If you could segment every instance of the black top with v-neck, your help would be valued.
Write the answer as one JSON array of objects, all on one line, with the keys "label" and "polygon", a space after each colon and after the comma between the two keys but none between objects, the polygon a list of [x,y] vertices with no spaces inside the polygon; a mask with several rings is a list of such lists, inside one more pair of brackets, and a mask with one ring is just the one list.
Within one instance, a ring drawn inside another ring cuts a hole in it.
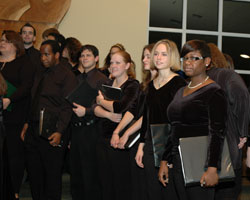
[{"label": "black top with v-neck", "polygon": [[151,135],[149,131],[150,129],[150,124],[154,124],[169,123],[169,121],[166,113],[168,106],[173,99],[178,89],[186,85],[185,81],[182,77],[178,76],[174,76],[171,80],[161,87],[157,89],[156,89],[152,81],[149,83],[147,96],[146,97],[146,103],[144,108],[143,117],[143,121],[141,131],[140,141],[144,143],[145,139],[151,141]]},{"label": "black top with v-neck", "polygon": [[167,114],[172,127],[171,135],[166,147],[166,151],[163,156],[163,160],[170,160],[171,155],[178,153],[179,138],[200,136],[204,136],[208,135],[210,139],[208,150],[207,159],[207,166],[219,167],[219,159],[225,133],[227,112],[227,108],[226,99],[223,90],[214,82],[199,89],[188,95],[183,96],[184,87],[179,90],[176,94],[175,97],[168,107]]}]

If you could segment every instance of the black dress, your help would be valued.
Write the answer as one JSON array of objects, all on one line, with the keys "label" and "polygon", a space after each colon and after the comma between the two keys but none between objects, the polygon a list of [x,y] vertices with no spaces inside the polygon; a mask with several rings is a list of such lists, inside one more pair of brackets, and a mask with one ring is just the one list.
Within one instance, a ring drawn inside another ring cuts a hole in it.
[{"label": "black dress", "polygon": [[8,97],[11,101],[11,103],[7,109],[3,111],[4,123],[6,131],[6,144],[8,156],[8,162],[10,177],[12,188],[8,188],[12,191],[14,197],[14,193],[19,193],[22,182],[25,165],[24,167],[24,147],[23,142],[20,137],[20,134],[26,119],[30,102],[30,93],[33,82],[33,78],[35,70],[30,61],[28,57],[25,55],[12,60],[14,61],[4,63],[0,62],[1,73],[6,81],[13,85],[16,89],[14,93],[9,97]]},{"label": "black dress", "polygon": [[[97,147],[98,169],[101,182],[102,196],[102,200],[126,200],[131,199],[131,176],[129,155],[129,151],[125,150],[115,149],[110,146],[110,140],[114,131],[118,124],[111,121],[107,119],[102,118],[101,123],[102,121],[101,136],[98,142]],[[125,114],[129,109],[130,111],[131,106],[136,104],[137,99],[139,91],[139,81],[129,78],[121,87],[123,95],[120,101],[114,101],[113,105],[114,113],[120,113]],[[109,80],[108,85],[112,85],[113,80]]]},{"label": "black dress", "polygon": [[150,132],[150,124],[155,124],[170,123],[166,114],[166,111],[170,103],[173,99],[178,89],[186,85],[185,80],[179,76],[174,76],[170,81],[157,90],[154,86],[153,81],[150,82],[148,88],[148,93],[146,99],[146,103],[144,108],[143,121],[141,131],[141,136],[140,141],[145,142],[144,151],[143,161],[145,170],[146,178],[146,183],[147,195],[149,200],[165,200],[171,196],[170,200],[174,200],[175,195],[170,183],[168,189],[162,186],[158,179],[158,172],[159,168],[154,167],[154,160],[153,151],[152,140]]},{"label": "black dress", "polygon": [[212,83],[205,86],[188,95],[183,97],[183,93],[184,87],[179,90],[168,108],[167,113],[172,126],[172,131],[170,139],[168,140],[167,149],[164,154],[163,159],[173,163],[173,179],[176,191],[180,200],[198,200],[202,199],[213,200],[214,196],[214,188],[203,188],[199,186],[189,187],[184,187],[182,171],[178,149],[179,142],[179,138],[188,137],[203,136],[208,135],[210,139],[208,150],[208,154],[206,163],[206,167],[213,167],[220,168],[220,158],[225,131],[227,113],[225,96],[221,88],[216,83]]}]

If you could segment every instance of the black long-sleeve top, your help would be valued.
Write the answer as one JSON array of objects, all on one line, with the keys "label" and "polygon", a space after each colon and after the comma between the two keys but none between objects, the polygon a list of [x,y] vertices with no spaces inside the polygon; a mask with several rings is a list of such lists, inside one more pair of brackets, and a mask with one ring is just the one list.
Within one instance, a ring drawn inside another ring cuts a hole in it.
[{"label": "black long-sleeve top", "polygon": [[8,98],[11,100],[11,104],[12,108],[11,111],[5,110],[3,113],[4,119],[4,123],[13,124],[20,124],[24,123],[27,118],[28,108],[29,110],[30,98],[30,92],[32,87],[35,70],[32,66],[30,61],[28,57],[26,55],[17,58],[14,60],[10,62],[5,62],[7,63],[0,62],[0,66],[1,72],[5,80],[9,82],[17,88],[16,91]]},{"label": "black long-sleeve top", "polygon": [[[113,106],[114,113],[120,113],[124,115],[126,112],[127,111],[131,109],[131,106],[135,106],[136,104],[139,92],[140,86],[138,81],[134,79],[130,78],[128,78],[128,80],[121,85],[122,94],[122,98],[120,100],[114,101]],[[118,124],[118,123],[113,122],[108,119],[103,118],[102,121],[102,135],[106,138],[111,138],[114,131]],[[113,81],[114,80],[110,80],[105,84],[110,85],[112,85]]]},{"label": "black long-sleeve top", "polygon": [[25,52],[27,56],[30,60],[32,67],[35,68],[36,71],[40,69],[39,68],[43,67],[42,66],[40,59],[40,51],[35,48],[34,47],[34,46],[29,47],[31,48],[25,49]]},{"label": "black long-sleeve top", "polygon": [[225,93],[227,102],[227,116],[228,114],[227,127],[226,138],[228,142],[232,162],[234,169],[240,169],[242,166],[242,150],[237,147],[240,141],[240,137],[245,137],[249,136],[248,128],[249,124],[250,102],[249,92],[242,79],[237,73],[232,70],[221,68],[215,68],[215,67],[208,70],[207,73],[211,79],[215,81],[222,89]]},{"label": "black long-sleeve top", "polygon": [[207,153],[207,160],[206,167],[220,167],[220,158],[222,150],[225,132],[227,115],[227,110],[226,99],[223,91],[220,86],[215,83],[210,84],[205,86],[186,96],[183,96],[184,87],[179,90],[176,94],[173,100],[170,104],[167,111],[168,117],[172,127],[171,135],[166,146],[166,150],[163,156],[163,160],[167,160],[171,163],[171,156],[178,154],[179,138],[189,137],[204,136],[209,136],[209,143]]},{"label": "black long-sleeve top", "polygon": [[88,122],[91,120],[95,119],[94,111],[94,107],[92,105],[95,103],[96,97],[98,94],[98,90],[100,90],[103,83],[106,83],[108,80],[108,78],[96,68],[93,69],[89,71],[90,72],[79,74],[77,77],[79,85],[80,84],[85,84],[85,87],[87,91],[83,91],[81,92],[86,93],[85,98],[80,102],[79,103],[86,108],[86,113],[84,117],[77,117],[75,113],[74,115],[73,113],[72,122]]},{"label": "black long-sleeve top", "polygon": [[[65,98],[77,85],[77,81],[75,75],[61,63],[59,64],[48,68],[44,68],[38,73],[34,82],[34,85],[32,89],[32,106],[34,102],[34,97],[36,96],[36,92],[39,84],[41,84],[40,80],[44,77],[43,86],[40,93],[39,98],[39,102],[36,108],[34,108],[35,111],[39,111],[43,108],[58,115],[57,128],[56,132],[63,134],[66,129],[71,118],[72,112],[72,106],[67,102]],[[29,121],[35,122],[39,122],[39,112],[34,112],[31,110]]]},{"label": "black long-sleeve top", "polygon": [[143,115],[143,119],[141,131],[140,140],[141,142],[145,142],[145,139],[149,141],[151,141],[150,127],[150,124],[156,124],[169,123],[169,121],[166,112],[168,106],[173,99],[178,89],[186,85],[186,84],[185,80],[181,77],[179,76],[175,76],[167,83],[163,86],[157,90],[154,86],[153,81],[150,82],[148,88],[148,92],[146,98],[146,102],[144,108]]}]

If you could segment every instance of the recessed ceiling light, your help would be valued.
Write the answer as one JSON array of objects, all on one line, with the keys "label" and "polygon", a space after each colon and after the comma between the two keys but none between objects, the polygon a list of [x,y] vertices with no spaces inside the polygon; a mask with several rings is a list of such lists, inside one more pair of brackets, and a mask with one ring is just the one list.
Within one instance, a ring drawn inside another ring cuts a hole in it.
[{"label": "recessed ceiling light", "polygon": [[243,58],[249,59],[250,57],[250,56],[245,54],[241,54],[239,55]]}]

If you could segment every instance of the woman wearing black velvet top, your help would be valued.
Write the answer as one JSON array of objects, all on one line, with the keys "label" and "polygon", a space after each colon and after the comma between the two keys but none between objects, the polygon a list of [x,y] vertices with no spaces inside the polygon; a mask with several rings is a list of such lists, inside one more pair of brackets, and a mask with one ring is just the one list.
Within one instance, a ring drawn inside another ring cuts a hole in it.
[{"label": "woman wearing black velvet top", "polygon": [[95,107],[95,115],[102,118],[102,126],[100,139],[97,145],[97,151],[98,165],[101,184],[102,192],[102,200],[126,200],[131,199],[131,176],[129,162],[129,151],[117,149],[120,137],[114,131],[117,126],[120,119],[114,119],[111,121],[106,117],[108,112],[124,114],[133,107],[136,103],[139,91],[139,82],[133,78],[136,76],[133,73],[133,62],[129,54],[124,51],[118,51],[111,56],[111,63],[110,68],[112,77],[114,77],[114,80],[109,80],[108,85],[121,88],[122,92],[122,96],[120,100],[115,101],[111,100],[106,100],[100,92],[98,97],[97,95],[96,101],[99,106]]},{"label": "woman wearing black velvet top", "polygon": [[[206,75],[206,68],[210,63],[211,59],[209,47],[207,45],[204,41],[197,40],[193,40],[187,42],[183,47],[181,53],[184,71],[191,79],[190,83],[185,87],[181,88],[176,94],[172,102],[168,107],[167,114],[172,126],[172,132],[168,143],[166,153],[165,151],[159,172],[159,178],[163,185],[166,186],[168,181],[168,168],[167,164],[171,161],[173,164],[173,174],[172,178],[176,189],[179,200],[198,200],[202,199],[207,200],[214,200],[214,187],[218,182],[218,178],[217,169],[220,168],[219,163],[224,137],[227,111],[226,106],[226,100],[223,92],[219,85],[218,85]],[[178,150],[179,138],[201,136],[205,136],[208,135],[210,139],[208,150],[207,163],[206,170],[200,179],[201,186],[185,187],[182,173],[182,169]],[[163,179],[165,175],[167,178]]]},{"label": "woman wearing black velvet top", "polygon": [[165,189],[160,183],[157,176],[158,172],[158,168],[154,167],[154,160],[153,151],[152,140],[150,132],[150,124],[161,124],[169,122],[165,111],[172,100],[175,94],[179,88],[183,87],[187,83],[180,76],[171,70],[180,70],[180,58],[178,50],[175,43],[172,41],[165,39],[157,42],[154,47],[151,54],[151,68],[158,70],[158,75],[149,83],[148,88],[148,92],[146,98],[146,102],[144,108],[143,120],[141,129],[141,133],[140,142],[136,156],[136,160],[138,167],[145,168],[147,196],[149,200],[160,200],[167,199],[168,197],[174,200],[173,194],[173,190],[169,188]]},{"label": "woman wearing black velvet top", "polygon": [[10,30],[3,32],[0,43],[0,70],[6,82],[8,87],[7,92],[7,96],[4,96],[3,101],[3,110],[4,123],[6,130],[6,144],[8,156],[9,167],[11,187],[9,189],[13,192],[12,197],[18,199],[19,197],[19,192],[23,177],[24,169],[24,146],[20,136],[21,131],[25,122],[27,116],[27,112],[29,105],[30,95],[30,91],[33,83],[34,67],[32,67],[31,63],[25,55],[25,53],[23,41],[19,33]]}]

